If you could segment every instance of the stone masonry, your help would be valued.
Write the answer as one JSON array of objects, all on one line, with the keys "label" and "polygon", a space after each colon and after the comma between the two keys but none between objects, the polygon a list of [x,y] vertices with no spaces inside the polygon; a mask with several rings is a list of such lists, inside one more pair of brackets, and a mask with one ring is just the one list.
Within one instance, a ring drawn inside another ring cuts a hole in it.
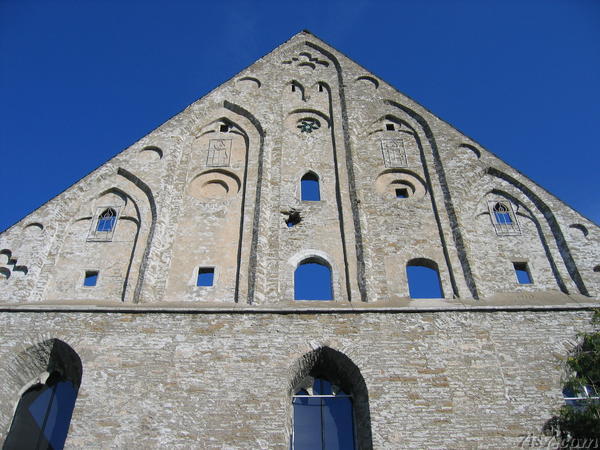
[{"label": "stone masonry", "polygon": [[[577,332],[586,330],[600,296],[600,228],[449,125],[308,32],[301,32],[127,149],[0,235],[0,373],[5,381],[0,390],[0,440],[7,434],[23,388],[52,365],[79,388],[66,446],[72,448],[289,448],[292,425],[291,395],[315,364],[325,364],[354,397],[357,448],[515,448],[528,433],[538,433],[562,402],[561,386],[567,355],[577,343]],[[305,261],[316,261],[330,268],[333,301],[294,301],[294,270]],[[438,271],[443,298],[410,298],[406,267],[415,263]],[[320,201],[302,201],[299,180],[308,173],[319,179]],[[196,286],[199,268],[214,269],[213,286]],[[114,213],[114,227],[104,232],[99,224],[107,210]],[[518,283],[514,267],[525,267],[532,283]],[[98,273],[96,286],[84,286],[84,277],[91,272]],[[300,221],[293,227],[286,225],[292,213]]]}]

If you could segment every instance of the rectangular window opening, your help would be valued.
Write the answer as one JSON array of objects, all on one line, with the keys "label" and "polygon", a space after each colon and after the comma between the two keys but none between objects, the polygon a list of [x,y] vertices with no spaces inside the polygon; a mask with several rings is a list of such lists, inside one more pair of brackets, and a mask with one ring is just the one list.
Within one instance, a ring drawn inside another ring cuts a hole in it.
[{"label": "rectangular window opening", "polygon": [[196,286],[213,286],[214,278],[214,268],[199,268],[198,273],[197,279]]},{"label": "rectangular window opening", "polygon": [[395,130],[394,129],[394,124],[389,123],[387,124],[386,125],[386,130],[391,131]]},{"label": "rectangular window opening", "polygon": [[220,127],[220,132],[227,132],[229,127],[228,126],[227,124],[221,124]]},{"label": "rectangular window opening", "polygon": [[398,188],[396,189],[395,190],[395,194],[396,198],[408,198],[408,189],[406,188]]},{"label": "rectangular window opening", "polygon": [[85,274],[83,285],[87,287],[92,287],[96,286],[99,272],[97,271],[86,271]]},{"label": "rectangular window opening", "polygon": [[513,262],[515,273],[519,284],[532,284],[533,282],[528,267],[527,263],[523,262]]}]

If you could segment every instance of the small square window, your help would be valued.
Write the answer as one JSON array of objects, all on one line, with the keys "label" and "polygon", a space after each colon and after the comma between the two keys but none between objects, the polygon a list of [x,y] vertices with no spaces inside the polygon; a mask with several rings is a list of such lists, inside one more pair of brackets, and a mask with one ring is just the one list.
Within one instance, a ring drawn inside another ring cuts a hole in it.
[{"label": "small square window", "polygon": [[213,286],[214,278],[214,268],[199,268],[198,273],[197,279],[196,286]]},{"label": "small square window", "polygon": [[220,132],[228,132],[229,130],[229,126],[226,124],[221,124],[220,127]]},{"label": "small square window", "polygon": [[92,287],[96,286],[99,272],[97,271],[86,271],[83,283],[84,286],[88,287]]},{"label": "small square window", "polygon": [[386,125],[386,130],[390,131],[394,131],[395,128],[394,125],[395,124],[389,123],[387,124]]},{"label": "small square window", "polygon": [[407,188],[399,188],[395,189],[395,194],[396,198],[407,198],[409,197],[408,190]]},{"label": "small square window", "polygon": [[527,263],[521,262],[514,262],[513,264],[516,276],[519,284],[531,284],[533,283],[528,267]]}]

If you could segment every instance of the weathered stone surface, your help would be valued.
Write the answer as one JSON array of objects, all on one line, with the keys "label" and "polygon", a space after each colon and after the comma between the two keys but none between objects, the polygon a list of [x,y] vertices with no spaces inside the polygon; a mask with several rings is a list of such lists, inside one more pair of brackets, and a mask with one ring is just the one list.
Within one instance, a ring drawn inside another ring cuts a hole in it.
[{"label": "weathered stone surface", "polygon": [[19,395],[12,363],[21,350],[52,335],[70,345],[81,358],[83,375],[66,447],[75,448],[288,448],[291,413],[291,386],[297,361],[317,346],[326,346],[344,353],[359,367],[367,388],[374,448],[484,447],[489,448],[516,448],[522,436],[538,430],[562,402],[560,382],[565,358],[572,347],[577,331],[589,329],[589,311],[476,312],[320,314],[234,314],[2,313],[4,328],[0,349],[2,388],[1,426],[4,434]]},{"label": "weathered stone surface", "polygon": [[[370,416],[369,432],[358,437],[361,447],[515,447],[521,434],[536,432],[560,403],[560,380],[568,345],[588,325],[589,312],[600,296],[600,229],[475,142],[311,34],[303,31],[192,105],[0,235],[0,305],[3,317],[0,368],[11,381],[2,387],[0,433],[6,433],[21,389],[55,365],[77,373],[69,362],[80,358],[83,376],[67,445],[72,447],[287,448],[291,423],[290,398],[296,364],[305,371],[328,348],[361,377],[369,399],[355,396],[360,417]],[[331,267],[333,302],[294,301],[294,270],[306,260],[321,262]],[[405,266],[413,262],[438,268],[443,294],[441,299],[410,299]],[[299,180],[309,172],[319,177],[320,201],[302,201]],[[109,208],[118,215],[113,232],[97,232],[98,216]],[[214,268],[214,286],[195,286],[199,268]],[[534,283],[518,284],[513,263],[526,264]],[[63,349],[60,358],[49,358],[43,349],[61,347],[58,338],[73,348],[75,356]],[[86,271],[99,271],[97,286],[82,286]],[[493,212],[497,204],[505,208],[511,223],[502,225]],[[293,211],[297,224],[285,225]]]}]

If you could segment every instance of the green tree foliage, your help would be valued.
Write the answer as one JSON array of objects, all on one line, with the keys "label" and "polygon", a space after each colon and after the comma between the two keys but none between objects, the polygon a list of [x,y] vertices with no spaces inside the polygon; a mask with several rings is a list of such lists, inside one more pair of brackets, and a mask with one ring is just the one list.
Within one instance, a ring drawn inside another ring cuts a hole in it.
[{"label": "green tree foliage", "polygon": [[594,331],[587,333],[579,333],[581,343],[567,360],[567,364],[572,374],[565,382],[565,391],[570,396],[582,398],[578,400],[572,400],[560,409],[559,414],[552,421],[551,426],[556,437],[560,438],[561,442],[566,443],[577,440],[585,439],[589,440],[600,439],[600,379],[600,310],[596,310],[593,317]]}]

